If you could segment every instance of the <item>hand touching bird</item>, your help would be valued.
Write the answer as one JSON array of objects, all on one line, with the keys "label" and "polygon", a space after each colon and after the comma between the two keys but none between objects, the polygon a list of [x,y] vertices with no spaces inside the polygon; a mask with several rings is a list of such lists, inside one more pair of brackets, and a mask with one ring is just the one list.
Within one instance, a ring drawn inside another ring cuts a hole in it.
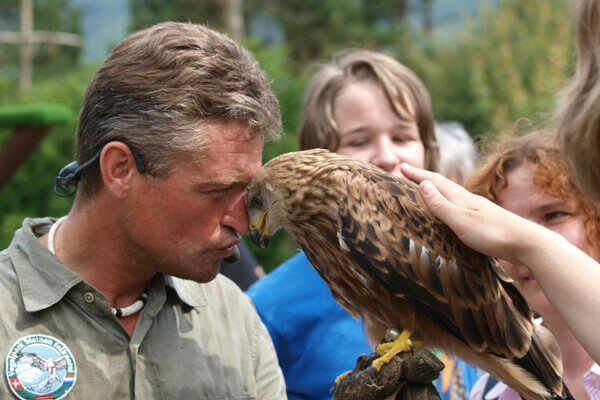
[{"label": "hand touching bird", "polygon": [[385,172],[373,165],[318,149],[285,154],[268,162],[248,186],[246,196],[252,239],[260,246],[267,246],[271,236],[280,228],[287,230],[303,249],[311,263],[328,285],[335,299],[353,315],[360,315],[365,322],[370,339],[374,342],[383,337],[388,328],[394,326],[406,330],[394,344],[379,350],[384,355],[373,365],[378,368],[397,353],[419,343],[457,356],[487,371],[516,390],[527,400],[568,396],[561,379],[562,364],[558,347],[549,331],[533,322],[532,311],[509,277],[494,259],[477,252],[463,244],[452,231],[427,210],[414,184]]}]

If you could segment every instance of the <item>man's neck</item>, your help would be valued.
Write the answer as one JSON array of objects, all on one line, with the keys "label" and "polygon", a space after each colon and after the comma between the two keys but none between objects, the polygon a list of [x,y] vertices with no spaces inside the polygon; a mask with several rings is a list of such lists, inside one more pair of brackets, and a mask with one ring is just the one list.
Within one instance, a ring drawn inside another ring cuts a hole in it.
[{"label": "man's neck", "polygon": [[[118,215],[90,207],[86,208],[80,207],[71,211],[69,215],[56,230],[54,238],[54,248],[56,257],[68,268],[78,275],[87,283],[93,286],[103,293],[111,307],[118,308],[126,307],[134,303],[149,285],[155,273],[136,262],[124,248],[117,222]],[[135,316],[123,318],[121,322],[131,336],[137,319],[138,312]],[[48,235],[44,235],[39,240],[48,247]]]}]

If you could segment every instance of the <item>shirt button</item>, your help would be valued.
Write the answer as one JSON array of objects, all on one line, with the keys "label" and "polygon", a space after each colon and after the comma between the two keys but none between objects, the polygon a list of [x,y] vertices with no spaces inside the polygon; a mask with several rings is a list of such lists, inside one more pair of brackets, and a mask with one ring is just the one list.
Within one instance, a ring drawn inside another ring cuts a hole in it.
[{"label": "shirt button", "polygon": [[92,303],[95,301],[95,297],[93,293],[89,292],[85,292],[87,293],[84,293],[84,299],[86,302],[91,304]]}]

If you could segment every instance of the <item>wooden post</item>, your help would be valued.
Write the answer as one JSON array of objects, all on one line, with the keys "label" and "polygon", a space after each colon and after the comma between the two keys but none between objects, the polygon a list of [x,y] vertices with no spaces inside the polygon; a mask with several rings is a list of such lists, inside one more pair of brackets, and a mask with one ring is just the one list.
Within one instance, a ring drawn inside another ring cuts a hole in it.
[{"label": "wooden post", "polygon": [[422,9],[423,27],[423,31],[427,36],[431,35],[433,28],[432,5],[432,0],[422,0]]},{"label": "wooden post", "polygon": [[20,19],[20,32],[0,31],[0,43],[16,44],[20,46],[20,70],[19,89],[26,90],[31,87],[33,71],[34,45],[41,43],[50,43],[62,45],[76,46],[80,46],[82,41],[80,35],[71,33],[47,31],[34,31],[33,27],[34,13],[34,5],[33,0],[21,0]]},{"label": "wooden post", "polygon": [[242,0],[225,0],[226,14],[226,20],[228,32],[234,40],[240,43],[245,39],[245,34],[244,19],[242,9]]},{"label": "wooden post", "polygon": [[32,0],[21,0],[21,13],[20,17],[21,25],[21,35],[20,58],[21,66],[19,84],[20,89],[23,90],[29,89],[31,86],[33,70],[32,71],[33,57],[33,45],[32,41],[33,25],[33,4]]}]

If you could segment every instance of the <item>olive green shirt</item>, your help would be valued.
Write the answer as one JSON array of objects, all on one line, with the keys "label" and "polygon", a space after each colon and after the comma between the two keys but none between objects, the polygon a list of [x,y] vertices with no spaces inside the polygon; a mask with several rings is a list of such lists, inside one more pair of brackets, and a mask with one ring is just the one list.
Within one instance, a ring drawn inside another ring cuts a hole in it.
[{"label": "olive green shirt", "polygon": [[[149,298],[140,315],[131,338],[111,312],[105,296],[63,265],[36,239],[47,232],[53,219],[25,219],[21,229],[17,230],[10,247],[0,253],[0,349],[5,362],[4,382],[0,387],[0,398],[7,399],[15,397],[9,386],[17,387],[20,382],[8,378],[9,353],[21,339],[30,335],[48,335],[66,346],[73,355],[76,380],[66,398],[79,399],[262,399],[269,400],[286,398],[284,381],[270,337],[246,295],[241,292],[233,282],[220,275],[209,283],[202,284],[158,274],[149,286]],[[32,356],[18,360],[35,366]],[[12,352],[11,360],[13,368],[17,352]]]}]

